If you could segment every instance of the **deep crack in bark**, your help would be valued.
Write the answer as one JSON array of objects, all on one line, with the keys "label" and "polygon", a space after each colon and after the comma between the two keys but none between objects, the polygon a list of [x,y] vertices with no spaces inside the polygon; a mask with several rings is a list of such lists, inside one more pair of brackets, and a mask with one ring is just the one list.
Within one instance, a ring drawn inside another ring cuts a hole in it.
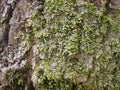
[{"label": "deep crack in bark", "polygon": [[6,24],[5,33],[4,38],[5,36],[5,45],[8,46],[9,39],[10,25],[10,20],[13,16],[14,9],[16,8],[17,4],[20,0],[16,0],[15,3],[13,0],[14,6],[13,6],[7,2],[9,1],[7,0],[6,2],[6,6],[7,4],[10,8],[7,19],[6,20]]}]

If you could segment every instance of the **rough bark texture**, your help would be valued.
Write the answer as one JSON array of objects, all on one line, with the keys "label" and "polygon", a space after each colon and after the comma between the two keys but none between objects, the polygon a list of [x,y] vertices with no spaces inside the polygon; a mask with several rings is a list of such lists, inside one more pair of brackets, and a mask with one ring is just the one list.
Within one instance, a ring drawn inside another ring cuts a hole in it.
[{"label": "rough bark texture", "polygon": [[4,80],[4,74],[5,74],[7,70],[15,68],[17,69],[21,69],[24,65],[26,61],[27,61],[29,56],[29,52],[27,52],[27,53],[26,56],[23,56],[23,53],[26,53],[26,51],[30,51],[29,50],[29,46],[28,48],[22,48],[21,43],[21,37],[19,33],[24,32],[28,32],[30,31],[26,28],[25,27],[25,23],[28,22],[29,22],[29,16],[37,9],[39,5],[39,1],[37,0],[5,0],[0,0],[0,77],[0,81],[3,87],[7,83]]},{"label": "rough bark texture", "polygon": [[[38,55],[35,50],[36,50],[36,47],[32,46],[32,44],[27,47],[28,48],[23,48],[22,45],[22,33],[26,33],[30,32],[30,28],[28,28],[24,25],[27,23],[32,21],[29,18],[29,17],[34,11],[38,9],[38,7],[41,3],[42,0],[0,0],[0,81],[1,87],[5,87],[7,85],[7,81],[5,81],[5,77],[4,76],[7,70],[16,69],[22,69],[24,65],[25,65],[28,60],[33,63],[32,64],[32,65],[34,69],[34,60],[38,57],[44,58],[44,55],[39,54],[39,56],[36,55]],[[104,2],[108,2],[108,7],[116,9],[120,8],[120,0],[100,0],[89,0],[99,7],[101,7],[103,3]],[[31,77],[32,70],[28,70],[28,76],[29,76],[27,80],[28,80],[28,85],[32,86],[31,83],[32,85],[31,79],[30,81]],[[32,87],[28,88],[27,86],[26,89],[27,90],[31,90],[29,89],[34,87]],[[81,2],[83,1],[79,0],[77,1]],[[4,90],[9,90],[8,88]],[[30,89],[33,90],[35,89]]]}]

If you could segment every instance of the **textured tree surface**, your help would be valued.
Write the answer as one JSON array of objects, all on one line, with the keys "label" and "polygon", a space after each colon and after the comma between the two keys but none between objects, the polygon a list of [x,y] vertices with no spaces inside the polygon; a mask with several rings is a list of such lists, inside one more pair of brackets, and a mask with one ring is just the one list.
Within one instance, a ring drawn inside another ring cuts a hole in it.
[{"label": "textured tree surface", "polygon": [[120,90],[120,0],[0,0],[0,90]]}]

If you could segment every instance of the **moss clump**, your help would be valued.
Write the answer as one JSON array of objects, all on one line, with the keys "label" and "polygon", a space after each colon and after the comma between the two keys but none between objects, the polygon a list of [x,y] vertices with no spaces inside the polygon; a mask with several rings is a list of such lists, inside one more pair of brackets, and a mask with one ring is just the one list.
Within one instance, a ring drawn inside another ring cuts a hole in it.
[{"label": "moss clump", "polygon": [[25,89],[29,83],[28,79],[30,76],[28,71],[31,69],[31,65],[30,62],[26,62],[26,63],[23,68],[19,69],[11,69],[7,71],[5,75],[6,83],[7,84],[4,88],[3,86],[3,90],[25,90]]},{"label": "moss clump", "polygon": [[86,82],[87,78],[87,70],[86,72],[83,66],[83,69],[80,69],[80,68],[83,63],[78,63],[79,61],[76,62],[72,61],[71,62],[69,61],[65,62],[63,58],[62,60],[56,60],[58,61],[54,60],[53,61],[45,60],[47,61],[42,60],[39,64],[34,71],[32,78],[33,82],[35,82],[37,90],[38,89],[43,89],[47,90],[50,89],[55,90],[64,89],[71,90],[78,89],[82,89],[82,86],[78,84],[80,84],[82,82]]},{"label": "moss clump", "polygon": [[120,69],[119,64],[120,64],[119,60],[120,54],[120,37],[119,39],[120,31],[120,26],[119,22],[120,22],[119,14],[118,13],[117,18],[109,14],[105,15],[104,13],[105,11],[104,6],[101,11],[91,3],[82,3],[84,4],[77,3],[77,0],[73,2],[73,0],[45,0],[44,4],[39,7],[40,9],[34,13],[31,17],[32,22],[25,26],[32,28],[31,32],[30,33],[34,39],[32,39],[34,43],[34,46],[36,46],[39,53],[41,53],[46,57],[42,58],[39,58],[35,69],[32,78],[37,89],[46,90],[52,89],[53,90],[61,89],[70,90],[118,90],[120,89],[119,84],[120,86],[119,79],[120,77],[118,73]]},{"label": "moss clump", "polygon": [[27,79],[28,75],[24,69],[20,69],[22,70],[11,70],[7,71],[6,76],[7,82],[8,80],[8,85],[11,89],[12,90],[19,90],[17,89],[22,90],[24,90],[25,86],[27,83]]}]

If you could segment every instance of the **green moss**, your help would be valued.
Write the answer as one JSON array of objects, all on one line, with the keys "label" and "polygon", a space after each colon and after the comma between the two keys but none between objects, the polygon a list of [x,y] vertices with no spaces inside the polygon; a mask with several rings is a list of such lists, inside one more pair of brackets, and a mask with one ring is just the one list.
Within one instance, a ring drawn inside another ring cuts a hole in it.
[{"label": "green moss", "polygon": [[119,39],[120,31],[120,26],[119,22],[120,22],[119,14],[118,12],[117,19],[110,14],[105,15],[104,13],[105,11],[104,6],[101,11],[91,3],[86,3],[82,5],[71,0],[55,0],[49,1],[51,0],[45,0],[44,5],[40,6],[39,10],[34,12],[30,19],[34,21],[25,25],[33,29],[31,31],[28,35],[32,35],[32,40],[34,41],[28,41],[34,43],[34,46],[36,46],[40,54],[41,53],[46,56],[43,58],[39,58],[35,69],[32,78],[34,82],[37,89],[46,90],[52,89],[53,90],[57,90],[61,89],[68,90],[118,90],[120,89],[119,74],[115,73],[120,69],[118,66],[119,66],[120,45],[120,37]]},{"label": "green moss", "polygon": [[27,61],[25,65],[24,64],[24,69],[27,70],[32,69],[32,66],[30,61]]},{"label": "green moss", "polygon": [[3,90],[1,84],[0,82],[0,90]]},{"label": "green moss", "polygon": [[19,69],[11,69],[6,72],[4,80],[5,78],[6,82],[6,86],[1,87],[1,89],[0,90],[2,89],[5,90],[9,90],[7,89],[12,90],[24,90],[27,86],[29,81],[28,80],[29,76],[30,78],[29,71],[31,68],[31,64],[28,60],[28,63],[27,61],[23,68]]},{"label": "green moss", "polygon": [[18,70],[16,70],[10,69],[12,70],[8,70],[5,77],[6,77],[7,82],[10,89],[13,90],[19,90],[17,89],[22,90],[24,89],[26,84],[27,84],[27,79],[28,75],[26,70],[22,69]]}]

